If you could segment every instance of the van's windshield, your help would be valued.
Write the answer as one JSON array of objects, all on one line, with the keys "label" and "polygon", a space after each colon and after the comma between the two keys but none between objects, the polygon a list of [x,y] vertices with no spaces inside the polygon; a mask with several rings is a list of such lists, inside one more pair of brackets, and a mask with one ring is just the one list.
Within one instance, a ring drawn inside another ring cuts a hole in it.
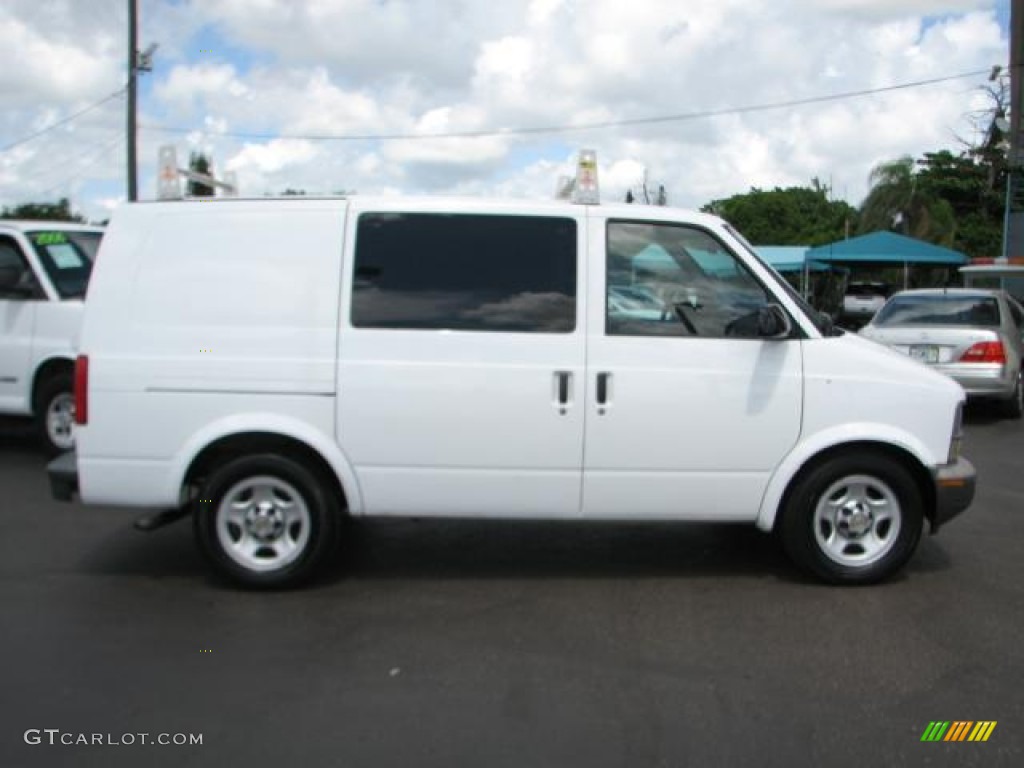
[{"label": "van's windshield", "polygon": [[50,230],[39,230],[26,233],[32,243],[40,262],[61,298],[79,298],[85,295],[94,260],[102,237],[101,232]]},{"label": "van's windshield", "polygon": [[842,331],[834,327],[830,318],[814,309],[789,283],[776,269],[762,259],[755,249],[740,232],[726,222],[725,229],[742,245],[749,255],[765,267],[774,281],[799,307],[821,333],[826,336],[841,335]]}]

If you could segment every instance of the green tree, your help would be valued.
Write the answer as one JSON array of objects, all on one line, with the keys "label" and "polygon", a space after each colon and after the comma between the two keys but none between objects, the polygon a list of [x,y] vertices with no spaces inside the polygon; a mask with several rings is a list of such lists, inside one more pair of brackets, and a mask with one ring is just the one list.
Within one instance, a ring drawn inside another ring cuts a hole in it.
[{"label": "green tree", "polygon": [[844,238],[856,221],[856,210],[845,202],[829,200],[829,188],[814,178],[810,187],[776,188],[772,190],[751,189],[748,193],[738,194],[728,198],[715,200],[703,206],[701,210],[720,216],[728,221],[754,243],[762,245],[820,245]]},{"label": "green tree", "polygon": [[864,234],[881,230],[888,230],[948,247],[953,247],[956,233],[956,218],[952,205],[937,192],[933,185],[924,182],[920,177],[914,159],[908,155],[896,160],[880,164],[873,169],[869,177],[870,190],[860,209],[858,232]]},{"label": "green tree", "polygon": [[84,223],[86,219],[79,214],[72,212],[69,200],[61,197],[56,203],[23,203],[12,208],[5,206],[0,213],[0,218],[7,219],[48,220]]},{"label": "green tree", "polygon": [[918,178],[922,187],[949,203],[957,223],[952,247],[973,257],[998,255],[1001,249],[1005,180],[1005,151],[983,146],[958,155],[946,150],[925,154],[918,162]]},{"label": "green tree", "polygon": [[[194,151],[190,153],[189,164],[189,169],[192,171],[212,176],[211,170],[212,166],[211,159],[201,152]],[[215,196],[215,190],[213,186],[197,181],[189,179],[187,185],[186,195],[190,197],[211,197]]]}]

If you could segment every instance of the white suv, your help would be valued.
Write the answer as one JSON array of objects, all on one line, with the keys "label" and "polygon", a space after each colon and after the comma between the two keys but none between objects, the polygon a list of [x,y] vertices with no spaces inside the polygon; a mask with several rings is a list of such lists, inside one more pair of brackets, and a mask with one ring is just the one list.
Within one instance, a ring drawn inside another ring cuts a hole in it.
[{"label": "white suv", "polygon": [[[926,520],[935,528],[967,507],[974,493],[974,469],[958,456],[962,389],[955,382],[862,338],[833,331],[721,219],[662,207],[435,199],[355,197],[351,199],[241,200],[130,204],[118,209],[105,236],[87,302],[76,376],[78,450],[50,464],[55,496],[162,511],[142,521],[147,528],[190,513],[199,544],[219,571],[249,586],[279,586],[305,580],[333,550],[343,515],[745,522],[779,534],[792,558],[825,580],[846,583],[876,582],[902,566],[914,551]],[[622,308],[622,297],[643,298],[642,309]]]},{"label": "white suv", "polygon": [[888,286],[881,282],[850,282],[844,294],[841,315],[841,320],[859,326],[869,322],[872,318],[885,304],[890,292]]},{"label": "white suv", "polygon": [[101,228],[62,222],[0,220],[0,414],[34,417],[42,444],[52,453],[74,448],[72,380],[74,349],[82,318],[83,300],[94,260],[103,232]]}]

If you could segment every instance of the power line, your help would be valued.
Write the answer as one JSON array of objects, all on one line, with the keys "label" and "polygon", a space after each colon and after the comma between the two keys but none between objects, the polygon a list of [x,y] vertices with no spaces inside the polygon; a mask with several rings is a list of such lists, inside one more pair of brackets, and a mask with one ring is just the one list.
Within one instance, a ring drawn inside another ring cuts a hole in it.
[{"label": "power line", "polygon": [[119,134],[110,142],[101,147],[96,153],[85,157],[75,173],[48,187],[38,194],[43,198],[48,196],[56,190],[65,185],[70,186],[71,183],[79,179],[100,160],[104,159],[112,153],[115,149],[119,149],[126,141],[125,137]]},{"label": "power line", "polygon": [[87,143],[75,141],[73,146],[67,147],[68,152],[54,153],[53,162],[47,163],[44,167],[37,169],[34,164],[30,168],[32,177],[39,179],[57,178],[60,174],[65,174],[74,169],[77,165],[103,151],[117,140],[123,140],[123,130],[111,130]]},{"label": "power line", "polygon": [[[571,125],[567,124],[499,129],[444,132],[427,134],[417,133],[365,134],[295,134],[219,131],[218,136],[243,139],[295,139],[313,141],[380,141],[502,137],[520,135],[565,133],[610,128],[688,121],[722,116],[751,113],[841,100],[926,86],[990,74],[990,68],[947,76],[896,84],[877,88],[857,90],[785,101],[659,116],[603,121]],[[192,133],[199,129],[148,124],[142,124],[142,129],[168,133]]]},{"label": "power line", "polygon": [[95,109],[121,95],[125,92],[125,88],[123,87],[79,111],[78,111],[33,133],[18,139],[0,148],[0,153],[9,151],[11,149],[34,139],[68,123]]}]

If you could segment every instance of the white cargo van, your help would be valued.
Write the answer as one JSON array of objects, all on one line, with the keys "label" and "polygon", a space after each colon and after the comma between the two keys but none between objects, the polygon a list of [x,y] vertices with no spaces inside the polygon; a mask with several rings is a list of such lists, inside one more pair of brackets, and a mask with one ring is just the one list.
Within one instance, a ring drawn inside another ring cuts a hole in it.
[{"label": "white cargo van", "polygon": [[0,220],[0,414],[34,418],[39,438],[51,454],[68,450],[74,447],[72,381],[74,350],[82,316],[83,302],[93,260],[103,232],[101,228],[64,222]]},{"label": "white cargo van", "polygon": [[962,390],[956,383],[872,342],[837,331],[805,305],[726,223],[715,217],[662,207],[355,197],[348,199],[230,200],[129,204],[116,211],[103,242],[89,293],[76,375],[77,451],[50,464],[54,495],[67,500],[76,491],[86,503],[168,510],[144,521],[147,528],[191,512],[199,544],[220,571],[247,586],[280,586],[305,580],[332,551],[342,516],[385,516],[744,522],[778,533],[793,559],[828,582],[873,582],[894,572],[910,558],[926,521],[934,529],[970,505],[975,471],[959,454]]}]

